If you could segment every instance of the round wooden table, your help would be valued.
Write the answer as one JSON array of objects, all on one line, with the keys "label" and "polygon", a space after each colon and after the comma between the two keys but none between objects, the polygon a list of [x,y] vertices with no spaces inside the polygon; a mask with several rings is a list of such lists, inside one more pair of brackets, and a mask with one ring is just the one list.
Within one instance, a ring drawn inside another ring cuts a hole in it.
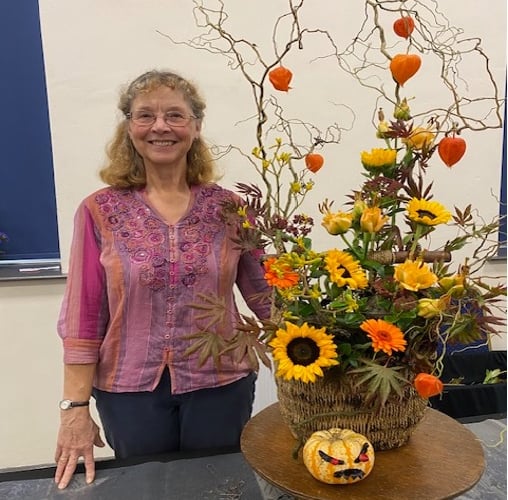
[{"label": "round wooden table", "polygon": [[282,421],[277,402],[254,416],[245,426],[241,440],[241,448],[245,458],[250,465],[262,478],[283,491],[303,500],[324,500],[342,498],[346,500],[384,499],[395,500],[429,500],[454,498],[472,487],[479,481],[485,466],[482,446],[473,433],[455,420],[440,412],[428,408],[423,419],[406,445],[396,449],[376,453],[374,467],[369,476],[360,482],[348,485],[330,485],[317,481],[306,469],[300,456],[296,460],[292,456],[296,443],[288,428]]}]

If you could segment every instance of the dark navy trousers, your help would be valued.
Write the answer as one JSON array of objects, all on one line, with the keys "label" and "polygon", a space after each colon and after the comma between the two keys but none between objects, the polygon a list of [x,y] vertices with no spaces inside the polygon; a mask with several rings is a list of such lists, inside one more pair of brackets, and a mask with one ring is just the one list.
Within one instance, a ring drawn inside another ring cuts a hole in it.
[{"label": "dark navy trousers", "polygon": [[114,450],[116,458],[122,459],[137,456],[172,452],[228,448],[239,448],[241,432],[251,415],[254,398],[256,375],[252,373],[246,377],[235,382],[221,387],[200,390],[178,395],[171,395],[171,384],[169,372],[166,368],[159,384],[153,392],[113,393],[94,389],[93,394],[108,444]]}]

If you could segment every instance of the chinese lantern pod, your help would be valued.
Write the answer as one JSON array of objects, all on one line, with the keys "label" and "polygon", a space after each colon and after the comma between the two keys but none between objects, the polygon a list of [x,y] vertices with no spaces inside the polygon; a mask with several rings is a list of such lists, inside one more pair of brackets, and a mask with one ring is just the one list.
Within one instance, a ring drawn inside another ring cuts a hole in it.
[{"label": "chinese lantern pod", "polygon": [[426,373],[419,373],[414,380],[414,385],[416,390],[421,397],[425,399],[438,395],[443,392],[444,385],[441,380],[437,377],[433,375]]},{"label": "chinese lantern pod", "polygon": [[438,143],[438,153],[443,162],[449,167],[451,167],[455,164],[462,158],[465,153],[466,149],[466,144],[465,140],[459,137],[445,137]]},{"label": "chinese lantern pod", "polygon": [[311,153],[307,155],[306,154],[305,160],[306,168],[312,172],[315,173],[322,167],[324,163],[324,159],[323,156],[317,153]]},{"label": "chinese lantern pod", "polygon": [[399,85],[403,86],[406,81],[416,74],[421,65],[421,58],[416,54],[397,54],[392,59],[390,63],[390,69],[393,77]]},{"label": "chinese lantern pod", "polygon": [[393,29],[396,34],[401,37],[407,39],[412,33],[415,27],[414,20],[409,16],[403,16],[395,21],[393,25]]},{"label": "chinese lantern pod", "polygon": [[270,81],[275,89],[281,91],[288,91],[290,87],[289,86],[291,80],[293,75],[291,71],[283,66],[279,66],[269,72],[268,76]]}]

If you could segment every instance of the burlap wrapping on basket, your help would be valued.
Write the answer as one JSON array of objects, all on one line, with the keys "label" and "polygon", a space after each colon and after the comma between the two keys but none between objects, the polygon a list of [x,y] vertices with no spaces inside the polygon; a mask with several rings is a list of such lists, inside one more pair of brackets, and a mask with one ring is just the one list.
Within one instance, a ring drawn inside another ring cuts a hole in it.
[{"label": "burlap wrapping on basket", "polygon": [[289,381],[276,377],[279,403],[283,421],[288,425],[294,437],[304,442],[314,431],[332,428],[340,428],[351,429],[367,437],[377,451],[400,447],[406,443],[425,413],[427,401],[421,398],[411,386],[406,387],[402,397],[390,397],[384,407],[379,410],[374,404],[367,406],[365,402],[366,396],[361,389],[355,388],[353,382],[345,376],[340,380],[325,375],[314,383],[305,383],[293,380]]}]

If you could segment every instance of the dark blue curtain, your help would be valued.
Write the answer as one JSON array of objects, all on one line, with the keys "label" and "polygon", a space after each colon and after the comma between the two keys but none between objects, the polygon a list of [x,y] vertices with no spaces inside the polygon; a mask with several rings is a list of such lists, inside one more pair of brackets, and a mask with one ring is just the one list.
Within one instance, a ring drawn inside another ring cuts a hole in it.
[{"label": "dark blue curtain", "polygon": [[9,242],[0,244],[0,259],[50,259],[59,258],[59,251],[55,193],[50,133],[38,0],[0,1],[0,64],[2,76],[0,80],[0,94],[2,101],[0,108],[0,231],[8,234]]}]

